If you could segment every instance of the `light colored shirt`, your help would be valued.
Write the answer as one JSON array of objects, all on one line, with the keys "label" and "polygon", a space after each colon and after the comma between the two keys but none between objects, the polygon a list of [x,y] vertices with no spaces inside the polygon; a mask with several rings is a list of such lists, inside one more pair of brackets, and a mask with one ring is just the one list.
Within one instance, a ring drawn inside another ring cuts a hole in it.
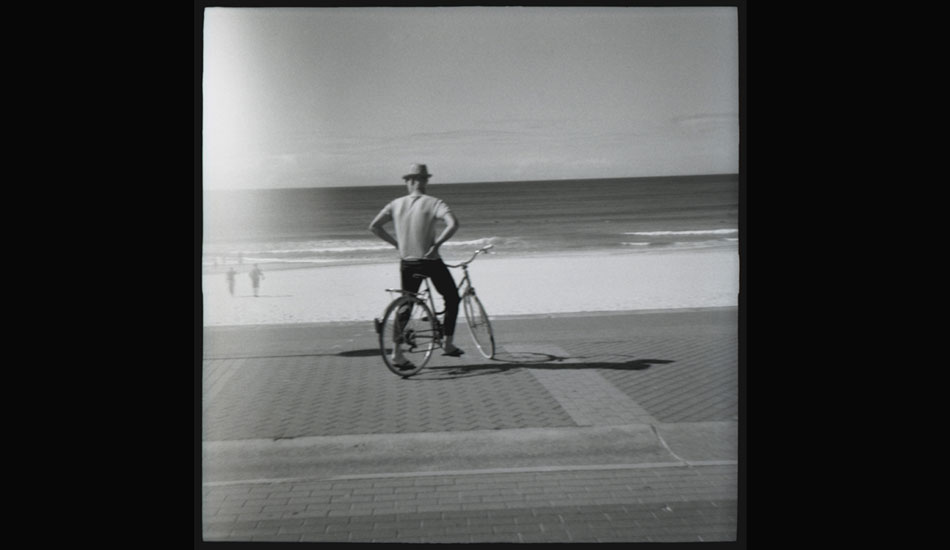
[{"label": "light colored shirt", "polygon": [[380,213],[384,221],[392,220],[394,224],[395,234],[401,259],[407,260],[434,259],[440,258],[438,252],[426,258],[425,254],[434,244],[437,237],[436,226],[436,220],[443,220],[450,212],[449,206],[440,199],[427,195],[407,195],[394,200],[384,207]]}]

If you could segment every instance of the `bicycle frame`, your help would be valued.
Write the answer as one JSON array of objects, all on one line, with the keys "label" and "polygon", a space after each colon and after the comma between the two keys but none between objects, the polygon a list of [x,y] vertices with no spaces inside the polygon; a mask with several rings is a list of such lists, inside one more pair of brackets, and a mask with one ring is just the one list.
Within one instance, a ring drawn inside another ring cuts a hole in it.
[{"label": "bicycle frame", "polygon": [[[435,298],[429,278],[421,274],[412,275],[424,280],[426,286],[415,291],[387,288],[386,292],[398,294],[384,310],[381,317],[374,320],[375,329],[379,337],[380,350],[387,367],[394,373],[405,378],[418,373],[427,363],[435,346],[444,349],[444,328],[443,323],[445,310],[438,311],[435,306]],[[455,265],[445,265],[451,268],[462,268],[463,276],[457,287],[465,313],[466,320],[474,342],[480,353],[491,360],[495,352],[494,336],[484,307],[475,293],[468,267],[478,254],[485,253],[493,246],[489,245],[477,251],[468,260]],[[405,361],[401,359],[399,364],[393,363],[402,349],[404,343],[409,353],[419,353],[418,361]],[[414,309],[421,311],[411,323]]]},{"label": "bicycle frame", "polygon": [[458,286],[459,290],[459,298],[463,297],[469,294],[475,294],[475,290],[471,283],[471,279],[467,268],[467,264],[462,266],[463,273],[463,277],[461,281]]},{"label": "bicycle frame", "polygon": [[[440,348],[442,344],[443,330],[442,320],[439,318],[444,315],[445,311],[444,309],[440,311],[435,307],[435,301],[434,294],[430,285],[429,278],[422,275],[415,275],[424,280],[425,288],[415,292],[408,291],[400,289],[385,289],[387,292],[413,296],[427,303],[431,312],[435,315],[436,319],[437,332],[434,336],[434,340]],[[462,280],[458,283],[459,297],[461,298],[467,295],[475,295],[475,290],[471,282],[471,278],[468,270],[468,266],[479,254],[488,253],[489,249],[493,248],[492,243],[478,250],[467,260],[454,265],[446,264],[448,268],[461,268],[463,272]]]},{"label": "bicycle frame", "polygon": [[470,294],[474,295],[475,293],[474,288],[471,283],[471,279],[468,270],[468,266],[480,253],[488,253],[489,249],[493,248],[492,243],[478,250],[466,261],[455,265],[451,265],[447,264],[447,267],[454,268],[462,268],[463,272],[463,278],[459,286],[460,290],[463,284],[466,285],[465,291],[460,293],[460,297]]},{"label": "bicycle frame", "polygon": [[[426,303],[435,318],[436,331],[432,338],[437,347],[442,347],[444,333],[442,316],[443,317],[446,309],[438,310],[435,305],[435,297],[428,278],[420,276],[420,278],[424,278],[424,288],[414,292],[398,289],[386,289],[387,292],[396,293],[408,296],[412,296]],[[473,292],[467,272],[461,281],[465,286],[464,292],[460,292],[460,297],[465,295],[468,292]],[[458,287],[462,289],[462,283]]]}]

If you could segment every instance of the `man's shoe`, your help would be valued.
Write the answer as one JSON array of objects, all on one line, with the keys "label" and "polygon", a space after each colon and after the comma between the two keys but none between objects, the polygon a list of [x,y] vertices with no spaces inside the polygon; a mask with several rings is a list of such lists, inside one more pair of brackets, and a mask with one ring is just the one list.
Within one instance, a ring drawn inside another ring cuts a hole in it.
[{"label": "man's shoe", "polygon": [[412,370],[416,368],[412,362],[406,360],[401,363],[394,363],[394,366],[399,370]]},{"label": "man's shoe", "polygon": [[450,352],[446,352],[441,355],[445,356],[458,357],[464,354],[465,353],[461,348],[457,348]]}]

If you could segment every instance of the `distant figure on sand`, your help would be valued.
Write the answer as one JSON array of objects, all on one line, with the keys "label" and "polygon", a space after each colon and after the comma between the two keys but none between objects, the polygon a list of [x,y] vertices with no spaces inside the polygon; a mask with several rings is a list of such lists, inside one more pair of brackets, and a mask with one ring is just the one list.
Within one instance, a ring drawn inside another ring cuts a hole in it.
[{"label": "distant figure on sand", "polygon": [[231,296],[235,295],[234,294],[235,277],[236,273],[232,266],[227,273],[227,278],[229,291]]},{"label": "distant figure on sand", "polygon": [[[426,195],[426,186],[430,177],[425,164],[413,164],[409,173],[403,176],[409,194],[392,201],[381,210],[369,226],[370,231],[399,250],[400,260],[401,285],[403,290],[417,292],[423,280],[412,276],[420,273],[430,278],[445,302],[444,328],[445,340],[445,355],[458,357],[465,352],[454,345],[453,340],[459,305],[458,289],[452,276],[439,254],[439,247],[453,236],[459,228],[459,223],[447,204],[438,198]],[[414,368],[404,355],[399,343],[395,342],[393,348],[393,364],[408,370]],[[445,222],[445,229],[436,237],[436,219]],[[395,238],[382,227],[391,220],[394,226]],[[410,311],[399,315],[401,322],[408,318]]]},{"label": "distant figure on sand", "polygon": [[256,263],[253,268],[249,273],[252,283],[255,298],[258,294],[259,284],[260,280],[264,278],[263,272],[259,268]]}]

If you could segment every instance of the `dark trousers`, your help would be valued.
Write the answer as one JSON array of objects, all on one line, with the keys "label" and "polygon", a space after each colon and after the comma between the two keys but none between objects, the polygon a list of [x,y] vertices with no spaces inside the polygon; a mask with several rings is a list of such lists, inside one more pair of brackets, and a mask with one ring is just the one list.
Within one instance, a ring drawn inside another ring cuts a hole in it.
[{"label": "dark trousers", "polygon": [[412,276],[418,273],[430,278],[437,291],[442,295],[445,306],[445,312],[443,322],[444,333],[448,336],[454,335],[460,301],[456,284],[449,270],[441,259],[435,260],[402,260],[400,266],[402,290],[417,292],[421,285],[423,279]]}]

